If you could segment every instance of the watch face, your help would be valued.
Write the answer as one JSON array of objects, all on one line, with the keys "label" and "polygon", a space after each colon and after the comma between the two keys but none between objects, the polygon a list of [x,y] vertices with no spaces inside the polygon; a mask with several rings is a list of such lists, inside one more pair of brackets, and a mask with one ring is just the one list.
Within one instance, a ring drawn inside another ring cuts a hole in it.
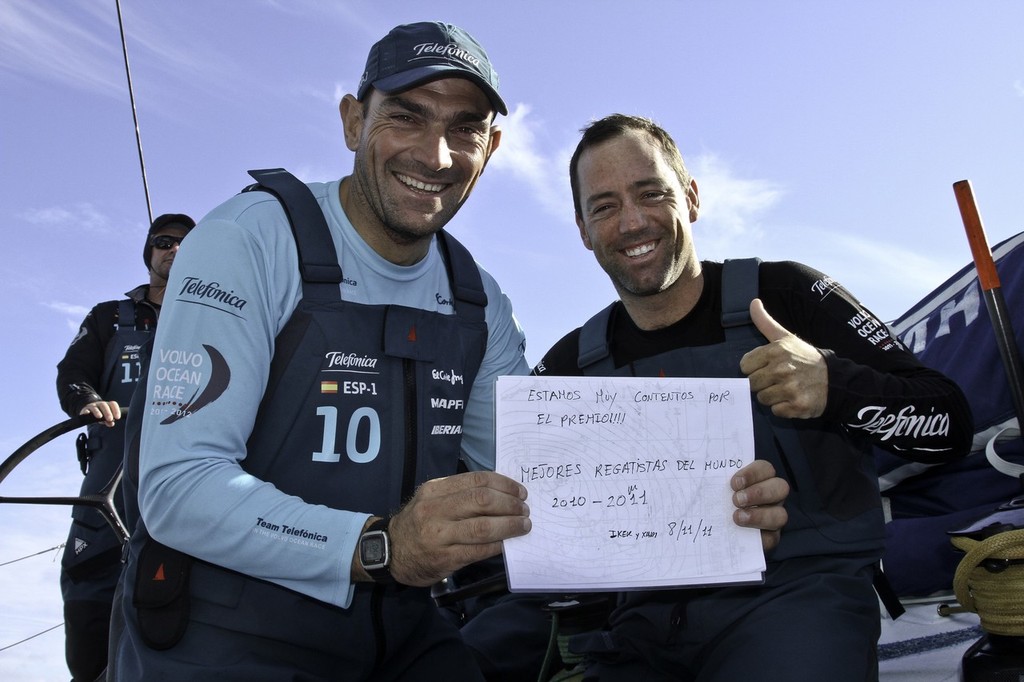
[{"label": "watch face", "polygon": [[363,568],[376,583],[387,583],[394,582],[389,570],[390,556],[389,538],[386,530],[387,522],[381,521],[370,526],[378,529],[363,532],[359,542],[359,558]]},{"label": "watch face", "polygon": [[361,546],[362,562],[366,565],[373,565],[383,563],[386,557],[385,546],[385,540],[382,533],[376,533],[364,537]]}]

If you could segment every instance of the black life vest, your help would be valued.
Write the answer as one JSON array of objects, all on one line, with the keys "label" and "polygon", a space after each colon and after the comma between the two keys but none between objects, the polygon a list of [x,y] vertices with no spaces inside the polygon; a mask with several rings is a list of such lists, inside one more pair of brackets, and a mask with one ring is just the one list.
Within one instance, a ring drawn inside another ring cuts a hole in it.
[{"label": "black life vest", "polygon": [[[136,302],[126,299],[118,302],[118,316],[114,333],[106,345],[103,375],[98,391],[105,401],[116,401],[123,406],[128,406],[138,384],[146,360],[145,353],[154,330],[147,324],[136,327]],[[62,567],[74,584],[65,586],[65,592],[90,594],[93,588],[85,584],[78,586],[78,581],[96,570],[120,561],[121,541],[96,507],[76,505],[72,509],[73,522],[62,558]],[[98,422],[88,426],[79,443],[87,463],[86,474],[79,495],[97,494],[111,481],[123,460],[126,429],[126,420],[120,420],[110,428]],[[122,495],[115,495],[115,505],[122,518],[125,512]],[[70,593],[65,598],[87,598]]]},{"label": "black life vest", "polygon": [[[788,419],[775,416],[752,395],[756,458],[770,460],[779,475],[790,483],[791,491],[785,505],[790,517],[778,546],[769,557],[771,561],[824,554],[881,554],[884,537],[884,520],[869,447],[853,441],[843,429],[822,419]],[[679,348],[615,368],[609,340],[612,304],[592,318],[580,329],[578,362],[585,375],[610,376],[744,377],[739,368],[743,354],[767,342],[754,326],[749,315],[749,302],[758,295],[759,259],[725,260],[722,273],[722,322],[726,341],[716,345]]]},{"label": "black life vest", "polygon": [[[247,447],[244,470],[307,502],[383,515],[395,511],[423,480],[457,473],[465,405],[486,349],[485,295],[479,270],[467,250],[443,230],[437,235],[454,296],[454,316],[395,305],[361,305],[340,299],[341,270],[331,234],[318,203],[306,186],[282,169],[249,172],[259,183],[246,189],[271,191],[283,204],[296,240],[303,291],[302,299],[277,338],[268,382]],[[152,649],[167,649],[179,643],[192,614],[225,629],[318,650],[348,647],[379,626],[382,590],[369,585],[358,585],[352,605],[345,610],[313,600],[286,588],[195,559],[154,541],[140,520],[133,535],[124,588],[136,610],[140,637]],[[435,608],[427,590],[388,587],[386,608],[397,614]],[[137,481],[137,447],[134,462],[128,461],[129,480]],[[167,579],[158,582],[146,579],[156,569]]]}]

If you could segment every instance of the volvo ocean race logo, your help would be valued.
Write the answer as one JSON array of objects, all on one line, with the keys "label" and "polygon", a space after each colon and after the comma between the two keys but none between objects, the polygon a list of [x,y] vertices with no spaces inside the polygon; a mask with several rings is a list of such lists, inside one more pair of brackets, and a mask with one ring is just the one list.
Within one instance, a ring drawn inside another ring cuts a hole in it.
[{"label": "volvo ocean race logo", "polygon": [[211,345],[203,344],[206,355],[198,352],[160,349],[157,359],[160,363],[153,371],[154,386],[149,390],[154,405],[169,405],[173,407],[171,414],[159,423],[167,425],[194,414],[219,398],[226,390],[230,382],[231,371],[223,355]]}]

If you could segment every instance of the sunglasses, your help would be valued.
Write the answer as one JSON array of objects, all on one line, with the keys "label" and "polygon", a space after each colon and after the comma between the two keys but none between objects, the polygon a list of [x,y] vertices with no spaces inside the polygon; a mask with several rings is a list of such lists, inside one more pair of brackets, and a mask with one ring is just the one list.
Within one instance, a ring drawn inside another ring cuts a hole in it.
[{"label": "sunglasses", "polygon": [[159,235],[154,237],[153,237],[150,243],[152,247],[161,250],[168,250],[182,241],[183,237],[168,235]]}]

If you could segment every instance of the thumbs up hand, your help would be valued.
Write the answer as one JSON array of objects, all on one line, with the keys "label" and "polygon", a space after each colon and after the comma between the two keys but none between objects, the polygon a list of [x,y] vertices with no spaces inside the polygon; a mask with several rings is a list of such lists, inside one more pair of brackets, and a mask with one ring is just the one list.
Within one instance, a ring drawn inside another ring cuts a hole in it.
[{"label": "thumbs up hand", "polygon": [[769,340],[768,344],[751,350],[741,358],[740,370],[749,377],[751,389],[760,403],[770,407],[776,416],[791,418],[814,418],[822,415],[826,406],[828,391],[828,374],[825,360],[821,352],[783,327],[769,315],[760,299],[754,299],[749,308],[754,325]]}]

